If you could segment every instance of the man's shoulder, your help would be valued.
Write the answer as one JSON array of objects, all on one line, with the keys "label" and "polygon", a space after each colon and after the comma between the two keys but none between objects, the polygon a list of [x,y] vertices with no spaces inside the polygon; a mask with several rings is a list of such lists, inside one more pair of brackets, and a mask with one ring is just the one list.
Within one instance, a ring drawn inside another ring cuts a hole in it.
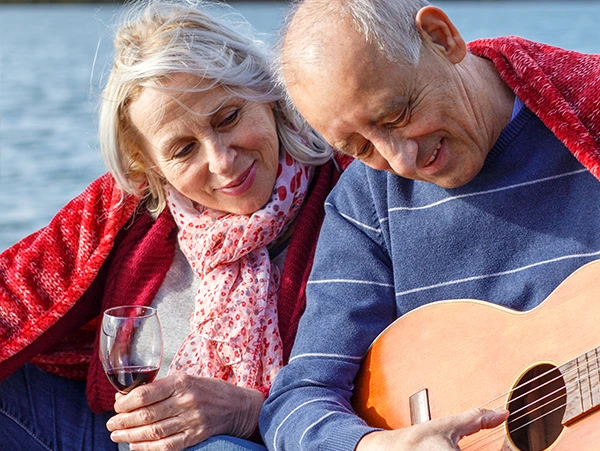
[{"label": "man's shoulder", "polygon": [[388,197],[388,193],[409,192],[413,190],[414,180],[401,177],[386,171],[373,169],[359,161],[354,161],[348,167],[342,175],[334,191],[363,197],[375,198]]},{"label": "man's shoulder", "polygon": [[[370,186],[386,186],[388,177],[393,175],[385,171],[376,170],[357,160],[354,160],[345,170],[341,176],[338,185],[343,189],[357,189],[361,187],[366,188]],[[397,176],[393,176],[394,178],[398,178]]]},{"label": "man's shoulder", "polygon": [[401,177],[385,171],[373,169],[360,162],[355,161],[345,171],[327,199],[326,208],[333,208],[347,217],[365,224],[372,223],[378,228],[381,219],[388,217],[390,208],[402,207],[406,205],[407,200],[411,198],[416,188],[415,181]]},{"label": "man's shoulder", "polygon": [[367,166],[363,163],[355,160],[345,169],[336,185],[328,197],[328,201],[332,203],[338,203],[348,205],[357,201],[361,203],[371,204],[371,200],[380,197],[386,190],[386,183],[387,173],[383,171],[377,171]]}]

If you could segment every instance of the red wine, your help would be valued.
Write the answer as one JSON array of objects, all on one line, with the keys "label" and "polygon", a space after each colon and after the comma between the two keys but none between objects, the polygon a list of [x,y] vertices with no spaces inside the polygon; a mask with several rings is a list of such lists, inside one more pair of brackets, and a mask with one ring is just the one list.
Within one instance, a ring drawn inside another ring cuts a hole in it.
[{"label": "red wine", "polygon": [[136,387],[153,381],[158,373],[159,369],[158,367],[139,366],[130,366],[124,367],[115,368],[105,371],[106,376],[114,387],[120,392],[127,393]]}]

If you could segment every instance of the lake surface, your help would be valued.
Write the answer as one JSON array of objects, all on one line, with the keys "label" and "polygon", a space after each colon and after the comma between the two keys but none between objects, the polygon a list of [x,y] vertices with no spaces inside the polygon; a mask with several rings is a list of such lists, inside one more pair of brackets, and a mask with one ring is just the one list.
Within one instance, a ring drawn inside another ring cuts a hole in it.
[{"label": "lake surface", "polygon": [[[96,107],[101,86],[110,64],[112,27],[119,9],[111,5],[39,5],[0,5],[0,251],[48,223],[56,211],[105,171],[98,147],[96,135]],[[590,53],[600,53],[600,1],[541,1],[521,2],[483,1],[447,2],[433,2],[445,10],[467,40],[504,35],[517,35],[562,47]],[[285,12],[286,4],[274,2],[252,3],[237,2],[232,4],[262,35],[263,40],[270,42]]]}]

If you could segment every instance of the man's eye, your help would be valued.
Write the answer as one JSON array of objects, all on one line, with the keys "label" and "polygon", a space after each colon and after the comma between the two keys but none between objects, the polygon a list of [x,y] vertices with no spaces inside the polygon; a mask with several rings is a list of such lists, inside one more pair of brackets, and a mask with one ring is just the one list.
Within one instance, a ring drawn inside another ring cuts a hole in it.
[{"label": "man's eye", "polygon": [[367,141],[362,147],[360,147],[355,155],[355,157],[359,158],[362,157],[366,157],[369,153],[372,147],[371,141]]},{"label": "man's eye", "polygon": [[392,121],[387,123],[386,126],[392,127],[396,126],[401,125],[407,122],[407,118],[409,117],[408,108],[406,108],[396,119]]}]

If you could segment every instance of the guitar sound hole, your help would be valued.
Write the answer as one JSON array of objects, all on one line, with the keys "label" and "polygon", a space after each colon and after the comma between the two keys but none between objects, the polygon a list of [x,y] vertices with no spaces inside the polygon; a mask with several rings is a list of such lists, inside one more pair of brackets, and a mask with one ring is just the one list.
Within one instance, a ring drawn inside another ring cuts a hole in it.
[{"label": "guitar sound hole", "polygon": [[516,386],[510,398],[508,407],[511,413],[508,419],[509,436],[516,447],[521,451],[544,451],[555,442],[563,429],[562,422],[566,406],[566,392],[564,379],[559,371],[555,366],[548,364],[541,364],[526,372]]}]

